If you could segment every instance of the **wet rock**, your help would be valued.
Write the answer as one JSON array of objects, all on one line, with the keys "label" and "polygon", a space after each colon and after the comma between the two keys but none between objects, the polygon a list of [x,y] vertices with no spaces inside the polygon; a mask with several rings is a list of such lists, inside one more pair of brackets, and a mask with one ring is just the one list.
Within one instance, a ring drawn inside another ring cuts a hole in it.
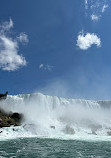
[{"label": "wet rock", "polygon": [[50,126],[50,128],[55,129],[55,126]]},{"label": "wet rock", "polygon": [[96,131],[102,128],[102,126],[98,124],[92,124],[87,127],[91,128],[92,131]]},{"label": "wet rock", "polygon": [[108,136],[111,136],[111,131],[107,131]]},{"label": "wet rock", "polygon": [[92,134],[94,135],[98,135],[97,134],[95,130],[92,130]]},{"label": "wet rock", "polygon": [[0,109],[0,125],[1,129],[3,127],[9,127],[13,125],[14,126],[20,126],[21,124],[22,118],[23,120],[23,115],[18,113],[12,113],[12,112],[9,114],[4,111]]},{"label": "wet rock", "polygon": [[17,124],[20,124],[21,123],[23,119],[23,115],[18,113],[13,113],[10,117],[15,120],[16,125]]},{"label": "wet rock", "polygon": [[75,132],[73,128],[68,125],[66,125],[66,126],[63,130],[64,133],[66,134],[70,134],[71,135],[75,134]]},{"label": "wet rock", "polygon": [[36,136],[37,132],[37,125],[35,124],[26,124],[22,127],[27,131],[29,131],[30,130],[32,134],[35,134]]}]

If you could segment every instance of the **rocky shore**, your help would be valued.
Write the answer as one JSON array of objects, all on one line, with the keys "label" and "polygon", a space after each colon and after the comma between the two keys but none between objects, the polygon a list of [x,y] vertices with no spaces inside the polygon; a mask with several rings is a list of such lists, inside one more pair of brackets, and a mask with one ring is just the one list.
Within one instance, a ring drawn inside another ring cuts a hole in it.
[{"label": "rocky shore", "polygon": [[16,126],[20,126],[21,124],[22,118],[23,120],[23,115],[18,113],[14,113],[10,112],[11,113],[6,113],[4,110],[0,109],[0,128],[5,127]]}]

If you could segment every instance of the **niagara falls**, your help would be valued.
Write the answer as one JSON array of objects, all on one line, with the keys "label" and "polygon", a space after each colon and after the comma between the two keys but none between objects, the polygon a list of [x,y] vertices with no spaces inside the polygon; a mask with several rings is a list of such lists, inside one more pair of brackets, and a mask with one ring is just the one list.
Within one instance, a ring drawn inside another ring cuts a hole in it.
[{"label": "niagara falls", "polygon": [[101,140],[101,139],[110,141],[111,129],[111,101],[96,101],[92,100],[70,99],[62,98],[55,96],[51,96],[45,95],[41,93],[35,93],[35,94],[13,95],[15,96],[9,95],[7,99],[0,102],[0,107],[8,112],[10,111],[15,112],[22,113],[24,116],[21,126],[13,127],[15,126],[10,127],[6,127],[0,130],[2,131],[2,132],[0,136],[1,139],[5,139],[25,137],[41,137],[63,139],[75,139],[92,140],[94,139]]},{"label": "niagara falls", "polygon": [[110,18],[111,12],[111,4],[110,0],[24,0],[20,1],[10,0],[0,0],[0,158],[111,158],[111,35],[111,22]]}]

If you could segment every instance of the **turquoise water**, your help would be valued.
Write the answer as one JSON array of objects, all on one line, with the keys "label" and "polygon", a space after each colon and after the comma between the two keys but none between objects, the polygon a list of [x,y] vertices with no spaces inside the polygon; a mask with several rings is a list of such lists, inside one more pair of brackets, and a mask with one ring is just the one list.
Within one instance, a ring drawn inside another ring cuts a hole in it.
[{"label": "turquoise water", "polygon": [[0,158],[42,158],[110,158],[111,156],[111,142],[101,141],[93,142],[95,141],[84,141],[70,140],[66,140],[48,139],[28,138],[24,138],[22,139],[17,139],[5,141],[0,141]]}]

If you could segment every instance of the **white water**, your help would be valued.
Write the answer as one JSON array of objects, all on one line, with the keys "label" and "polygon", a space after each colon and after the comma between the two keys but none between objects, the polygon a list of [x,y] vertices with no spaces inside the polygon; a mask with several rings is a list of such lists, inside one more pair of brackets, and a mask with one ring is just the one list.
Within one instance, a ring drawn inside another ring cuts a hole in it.
[{"label": "white water", "polygon": [[97,101],[72,99],[68,99],[55,97],[44,95],[40,93],[35,94],[19,95],[13,96],[9,95],[6,100],[2,101],[0,101],[0,107],[8,112],[10,111],[15,112],[23,113],[24,115],[24,120],[21,127],[13,127],[5,128],[1,129],[2,133],[0,133],[0,139],[8,138],[27,137],[48,137],[53,138],[76,139],[88,139],[111,140],[111,101]]}]

